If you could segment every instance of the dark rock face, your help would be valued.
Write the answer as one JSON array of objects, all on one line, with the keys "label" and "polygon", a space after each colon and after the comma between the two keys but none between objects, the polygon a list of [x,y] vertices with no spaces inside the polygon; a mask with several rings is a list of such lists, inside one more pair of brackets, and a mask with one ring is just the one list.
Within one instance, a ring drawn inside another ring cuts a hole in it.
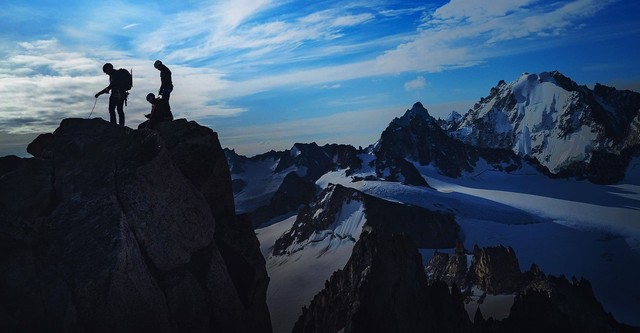
[{"label": "dark rock face", "polygon": [[472,171],[478,156],[467,149],[463,143],[449,137],[440,127],[435,119],[429,115],[427,110],[418,101],[403,117],[394,119],[383,132],[380,140],[375,150],[376,156],[383,154],[413,159],[423,165],[434,163],[446,176],[459,177],[462,171]]},{"label": "dark rock face", "polygon": [[362,149],[359,150],[352,146],[348,145],[324,145],[325,149],[330,149],[331,153],[330,154],[335,161],[335,165],[334,170],[339,169],[347,169],[346,174],[348,175],[354,171],[362,167],[362,160],[358,156],[359,153],[362,153]]},{"label": "dark rock face", "polygon": [[454,284],[463,290],[467,285],[467,277],[468,273],[467,266],[467,257],[462,248],[461,251],[457,251],[454,255],[450,256],[446,253],[441,253],[436,251],[425,268],[425,271],[430,281],[436,281],[441,280],[450,286]]},{"label": "dark rock face", "polygon": [[557,277],[549,276],[544,280],[545,288],[527,288],[516,297],[509,316],[499,323],[492,320],[481,320],[476,323],[478,332],[574,332],[637,332],[638,329],[617,323],[611,314],[605,312],[593,294],[590,283],[584,279],[578,280],[574,278],[572,282],[563,277]]},{"label": "dark rock face", "polygon": [[588,180],[596,184],[612,184],[624,179],[626,170],[632,157],[640,154],[632,152],[640,149],[640,144],[637,148],[624,150],[619,154],[610,153],[603,151],[592,151],[590,160],[586,161],[577,161],[570,164],[563,170],[555,175],[557,177],[574,177],[579,180]]},{"label": "dark rock face", "polygon": [[35,140],[30,151],[37,158],[23,159],[0,174],[0,296],[0,319],[0,331],[62,331],[133,332],[146,331],[169,332],[271,332],[269,316],[265,301],[268,278],[250,222],[235,215],[229,172],[215,132],[194,123],[182,120],[162,124],[156,132],[148,130],[137,131],[113,125],[102,120],[65,119],[53,134]]},{"label": "dark rock face", "polygon": [[365,194],[365,212],[367,216],[366,226],[375,230],[384,235],[400,234],[403,233],[409,235],[419,248],[451,248],[455,246],[456,242],[459,238],[459,226],[451,214],[434,211],[421,207],[398,203],[385,200]]},{"label": "dark rock face", "polygon": [[524,275],[520,270],[518,261],[514,251],[511,247],[506,248],[502,246],[481,248],[475,245],[469,269],[467,269],[467,256],[463,249],[459,247],[454,255],[436,252],[427,265],[425,270],[431,281],[441,280],[450,285],[456,284],[460,289],[466,289],[475,285],[484,291],[493,294],[509,294],[514,293],[522,287],[525,283]]},{"label": "dark rock face", "polygon": [[470,283],[479,285],[484,290],[492,294],[512,293],[518,290],[522,274],[520,270],[518,261],[514,251],[511,247],[506,248],[502,246],[482,248],[475,246],[470,268],[471,278]]},{"label": "dark rock face", "polygon": [[271,325],[269,314],[266,304],[266,293],[269,280],[266,270],[264,258],[259,249],[259,243],[255,235],[250,219],[246,215],[236,216],[235,211],[230,171],[216,133],[195,123],[182,119],[160,125],[158,130],[174,160],[182,172],[205,197],[216,221],[215,241],[228,268],[231,277],[240,298],[251,320],[247,323],[251,332],[270,330]]},{"label": "dark rock face", "polygon": [[316,189],[315,183],[308,180],[303,177],[298,176],[296,172],[291,172],[285,176],[278,189],[271,199],[269,205],[263,206],[250,213],[251,220],[256,227],[263,223],[268,221],[274,217],[283,215],[289,212],[297,212],[299,207],[310,202],[315,197]]},{"label": "dark rock face", "polygon": [[420,174],[418,170],[409,162],[395,151],[383,150],[376,151],[375,167],[377,179],[398,182],[409,185],[424,186],[429,186],[425,179]]},{"label": "dark rock face", "polygon": [[324,290],[315,296],[309,307],[303,309],[303,313],[294,326],[293,332],[336,332],[342,329],[346,332],[468,332],[471,325],[462,304],[462,298],[455,288],[452,294],[444,282],[429,286],[421,265],[421,257],[412,241],[405,235],[395,235],[390,238],[373,233],[364,233],[354,247],[353,254],[343,270],[337,271],[327,282]]}]

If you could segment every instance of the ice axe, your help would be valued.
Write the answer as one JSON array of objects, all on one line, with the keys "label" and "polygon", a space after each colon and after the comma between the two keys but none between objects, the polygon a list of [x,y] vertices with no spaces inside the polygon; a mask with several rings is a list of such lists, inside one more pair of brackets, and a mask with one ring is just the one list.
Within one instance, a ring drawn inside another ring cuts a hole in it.
[{"label": "ice axe", "polygon": [[95,100],[94,105],[89,115],[88,119],[90,119],[91,116],[95,108],[97,103],[98,97],[95,97]]}]

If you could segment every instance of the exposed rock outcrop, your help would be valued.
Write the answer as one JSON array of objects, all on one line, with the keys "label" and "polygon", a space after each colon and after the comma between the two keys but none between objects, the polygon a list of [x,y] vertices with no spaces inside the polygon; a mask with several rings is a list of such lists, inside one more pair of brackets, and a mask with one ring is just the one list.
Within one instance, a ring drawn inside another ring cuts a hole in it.
[{"label": "exposed rock outcrop", "polygon": [[[295,324],[293,332],[465,332],[472,333],[541,332],[638,332],[637,328],[618,323],[610,314],[606,313],[594,295],[590,283],[585,279],[568,281],[565,277],[546,276],[535,264],[528,272],[520,273],[513,249],[503,247],[475,248],[471,275],[481,277],[474,282],[488,282],[487,287],[506,292],[517,282],[515,301],[508,316],[501,320],[485,317],[479,307],[475,309],[473,324],[463,306],[464,298],[455,282],[448,286],[444,281],[437,279],[428,279],[421,267],[421,258],[414,244],[407,235],[384,236],[375,232],[364,233],[354,247],[352,255],[345,267],[332,275],[321,292],[317,294]],[[460,249],[453,257],[438,252],[429,263],[440,270],[430,270],[431,278],[435,275],[454,277],[461,271],[447,272],[446,266],[453,267],[451,261],[457,262],[466,255]],[[504,263],[506,268],[497,267]]]},{"label": "exposed rock outcrop", "polygon": [[[362,229],[375,230],[380,233],[388,236],[394,234],[404,233],[410,236],[420,247],[429,248],[452,248],[459,236],[459,227],[452,215],[433,211],[420,207],[384,200],[341,185],[331,184],[318,195],[316,200],[301,210],[291,228],[274,243],[273,255],[282,255],[299,250],[310,242],[316,241],[325,236],[348,238],[355,242]],[[343,221],[343,212],[347,206],[352,207],[346,210],[362,210],[363,214],[358,221]],[[349,223],[354,225],[346,228],[342,226]]]},{"label": "exposed rock outcrop", "polygon": [[65,119],[54,133],[35,140],[29,150],[37,158],[14,160],[0,159],[0,192],[0,286],[0,331],[40,332],[44,331],[136,332],[145,331],[168,332],[271,332],[271,326],[265,300],[268,279],[256,237],[247,218],[235,216],[229,171],[216,133],[195,123],[182,120],[161,124],[157,131],[131,129],[113,125],[100,119]]},{"label": "exposed rock outcrop", "polygon": [[522,275],[516,255],[511,247],[506,248],[502,246],[482,248],[475,246],[473,253],[473,258],[471,262],[469,283],[478,285],[483,290],[493,294],[508,293],[512,293],[518,290]]},{"label": "exposed rock outcrop", "polygon": [[[472,255],[471,262],[467,265],[468,259],[464,249],[459,249],[452,255],[436,252],[427,265],[425,271],[431,281],[442,280],[449,285],[456,284],[459,288],[466,289],[477,286],[485,292],[493,294],[509,294],[514,293],[529,282],[520,270],[517,258],[512,248],[502,246],[481,248],[475,245]],[[534,281],[532,274],[528,279]]]},{"label": "exposed rock outcrop", "polygon": [[570,282],[564,277],[547,276],[536,282],[537,287],[529,286],[517,295],[508,317],[501,321],[496,321],[490,318],[486,319],[476,316],[474,323],[477,332],[495,333],[508,332],[585,332],[589,333],[604,332],[638,332],[640,329],[617,323],[610,313],[605,312],[593,293],[590,283],[585,278],[578,280],[574,278]]},{"label": "exposed rock outcrop", "polygon": [[436,251],[426,266],[425,271],[430,281],[442,280],[450,286],[455,284],[463,290],[467,284],[468,268],[467,256],[464,251],[461,242],[456,243],[456,251],[451,257],[449,254]]},{"label": "exposed rock outcrop", "polygon": [[594,295],[590,283],[584,278],[578,280],[574,277],[570,283],[565,277],[546,276],[535,264],[527,271],[521,273],[516,255],[512,248],[502,246],[482,248],[475,246],[469,270],[464,266],[459,264],[468,255],[459,250],[452,256],[445,253],[435,253],[425,270],[431,284],[445,282],[452,288],[460,288],[465,296],[465,302],[471,301],[469,294],[473,287],[485,292],[481,299],[488,294],[511,294],[515,297],[508,316],[501,320],[496,320],[489,314],[483,314],[480,307],[476,307],[473,323],[473,332],[576,332],[636,332],[636,329],[617,322],[610,314],[606,312]]},{"label": "exposed rock outcrop", "polygon": [[355,246],[352,255],[344,269],[336,272],[327,282],[324,290],[315,296],[309,307],[303,309],[303,313],[295,325],[293,332],[336,332],[340,330],[348,332],[469,332],[470,323],[462,303],[462,297],[456,288],[450,293],[448,287],[443,283],[428,285],[421,263],[421,257],[414,244],[409,237],[402,235],[387,237],[374,232],[363,234]]},{"label": "exposed rock outcrop", "polygon": [[268,205],[262,206],[250,213],[250,217],[256,227],[261,224],[277,216],[283,215],[290,212],[297,212],[299,207],[308,203],[315,197],[316,189],[315,183],[303,177],[298,176],[296,172],[289,172],[286,176],[276,191],[271,198]]}]

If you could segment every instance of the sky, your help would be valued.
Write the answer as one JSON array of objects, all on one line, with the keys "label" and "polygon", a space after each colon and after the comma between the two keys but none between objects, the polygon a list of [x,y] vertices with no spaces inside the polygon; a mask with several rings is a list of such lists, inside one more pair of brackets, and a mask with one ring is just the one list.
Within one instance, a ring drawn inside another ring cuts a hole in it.
[{"label": "sky", "polygon": [[291,148],[295,142],[338,143],[365,147],[375,142],[389,122],[420,101],[435,118],[445,118],[453,110],[463,114],[501,80],[514,81],[524,72],[534,73],[558,70],[578,83],[592,87],[596,82],[622,89],[640,90],[640,68],[637,57],[640,52],[640,2],[636,0],[579,0],[557,1],[515,0],[394,1],[374,0],[307,1],[291,0],[177,1],[111,1],[98,4],[86,1],[4,0],[0,14],[0,156],[12,154],[27,157],[26,147],[37,135],[54,131],[64,118],[108,118],[108,94],[95,99],[93,95],[109,84],[101,69],[105,62],[133,71],[134,85],[125,111],[127,126],[137,128],[150,108],[144,97],[159,90],[160,78],[152,63],[159,58],[171,69],[175,88],[170,98],[174,117],[193,120],[218,132],[221,145],[247,156]]}]

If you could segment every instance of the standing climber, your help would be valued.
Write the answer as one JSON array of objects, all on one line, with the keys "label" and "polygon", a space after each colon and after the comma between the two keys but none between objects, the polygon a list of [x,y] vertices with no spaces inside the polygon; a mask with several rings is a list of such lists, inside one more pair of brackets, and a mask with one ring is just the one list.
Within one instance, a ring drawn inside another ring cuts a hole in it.
[{"label": "standing climber", "polygon": [[108,108],[110,117],[110,122],[116,124],[116,119],[115,112],[117,108],[119,120],[119,125],[124,126],[125,122],[124,110],[123,109],[129,94],[128,90],[130,90],[132,86],[132,75],[127,69],[121,69],[115,70],[111,63],[105,63],[103,66],[103,72],[107,75],[109,75],[110,84],[106,88],[95,94],[95,98],[98,98],[101,94],[110,93],[109,104]]},{"label": "standing climber", "polygon": [[159,60],[157,60],[153,63],[155,68],[160,71],[161,85],[157,95],[161,95],[163,100],[167,102],[169,101],[170,95],[173,89],[172,79],[171,76],[172,74],[168,67]]}]

